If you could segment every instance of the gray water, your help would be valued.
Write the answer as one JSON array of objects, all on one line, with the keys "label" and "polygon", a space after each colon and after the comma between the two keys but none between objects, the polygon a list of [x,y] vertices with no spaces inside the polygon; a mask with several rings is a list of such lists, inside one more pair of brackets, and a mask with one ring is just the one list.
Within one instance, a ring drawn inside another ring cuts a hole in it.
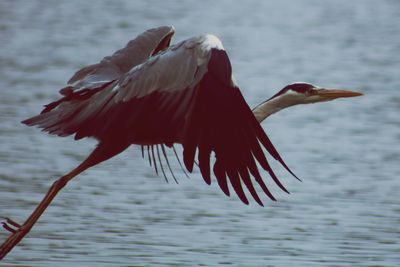
[{"label": "gray water", "polygon": [[[400,1],[346,0],[324,1],[204,1],[33,1],[1,0],[0,7],[0,213],[22,223],[41,199],[53,181],[77,165],[94,147],[96,141],[54,137],[24,126],[20,121],[39,112],[42,105],[57,99],[59,90],[76,70],[101,58],[124,46],[126,42],[146,29],[161,25],[174,25],[176,29],[175,42],[204,32],[218,35],[230,56],[236,78],[250,107],[269,97],[286,84],[297,81],[306,81],[322,86],[355,89],[366,93],[363,97],[312,105],[292,107],[269,118],[262,125],[288,164],[304,182],[298,182],[274,162],[273,167],[292,194],[288,195],[279,190],[264,173],[267,183],[279,201],[274,203],[265,198],[266,207],[242,204],[237,197],[226,198],[215,183],[206,186],[197,169],[189,180],[182,174],[178,184],[164,182],[141,157],[140,150],[136,147],[80,175],[61,192],[27,237],[2,261],[1,266],[331,266],[400,266],[400,166]],[[9,233],[0,229],[0,241],[5,240]]]}]

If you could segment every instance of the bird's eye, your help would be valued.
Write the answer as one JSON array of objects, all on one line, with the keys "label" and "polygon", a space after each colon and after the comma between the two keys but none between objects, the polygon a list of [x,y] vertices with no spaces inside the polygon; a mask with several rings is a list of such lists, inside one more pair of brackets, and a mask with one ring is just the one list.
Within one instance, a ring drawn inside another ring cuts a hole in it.
[{"label": "bird's eye", "polygon": [[317,90],[313,89],[311,89],[307,91],[308,96],[309,95],[313,95],[317,94]]}]

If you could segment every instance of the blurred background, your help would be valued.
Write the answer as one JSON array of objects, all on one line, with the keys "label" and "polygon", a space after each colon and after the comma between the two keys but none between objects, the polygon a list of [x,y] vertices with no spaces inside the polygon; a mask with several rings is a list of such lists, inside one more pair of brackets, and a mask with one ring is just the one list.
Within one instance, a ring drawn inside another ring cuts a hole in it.
[{"label": "blurred background", "polygon": [[[237,81],[248,103],[253,106],[266,99],[288,84],[297,81],[305,81],[322,86],[353,89],[364,92],[366,96],[320,104],[293,107],[269,118],[262,125],[287,163],[304,182],[298,182],[277,164],[272,166],[292,194],[288,195],[278,189],[267,175],[263,174],[272,191],[279,200],[276,204],[263,198],[266,207],[262,208],[253,203],[246,207],[236,196],[225,197],[214,180],[211,186],[205,185],[197,169],[189,180],[180,174],[179,184],[165,183],[141,157],[140,150],[137,146],[75,178],[57,197],[27,237],[6,258],[0,266],[166,266],[400,266],[400,182],[399,177],[400,143],[400,1],[393,0],[277,1],[154,1],[77,1],[44,1],[1,0],[0,5],[0,216],[8,216],[22,223],[41,199],[54,180],[74,167],[84,159],[96,144],[94,140],[75,141],[71,138],[58,138],[24,126],[20,121],[41,111],[42,105],[59,98],[58,91],[75,71],[83,66],[94,63],[111,54],[146,29],[163,25],[174,25],[176,29],[175,42],[203,33],[213,33],[221,39],[230,56]],[[0,230],[0,243],[9,235],[5,230]]]}]

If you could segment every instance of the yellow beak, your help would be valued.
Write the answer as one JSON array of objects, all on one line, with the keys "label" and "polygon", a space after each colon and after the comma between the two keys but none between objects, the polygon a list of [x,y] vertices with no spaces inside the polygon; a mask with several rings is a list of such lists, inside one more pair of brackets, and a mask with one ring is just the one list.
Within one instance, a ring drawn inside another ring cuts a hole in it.
[{"label": "yellow beak", "polygon": [[361,96],[364,94],[359,92],[354,91],[339,89],[332,89],[322,88],[316,90],[316,95],[317,95],[328,100],[332,100],[338,98],[343,98],[352,97]]}]

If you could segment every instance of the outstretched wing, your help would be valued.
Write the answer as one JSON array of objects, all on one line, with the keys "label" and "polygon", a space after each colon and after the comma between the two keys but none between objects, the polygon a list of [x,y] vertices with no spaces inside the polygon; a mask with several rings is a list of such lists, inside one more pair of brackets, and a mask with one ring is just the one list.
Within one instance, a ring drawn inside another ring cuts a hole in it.
[{"label": "outstretched wing", "polygon": [[288,192],[275,175],[268,162],[263,151],[262,146],[291,173],[294,175],[285,164],[256,119],[243,97],[239,89],[232,81],[231,67],[226,51],[219,49],[212,49],[207,71],[200,84],[187,130],[185,134],[183,143],[184,151],[184,162],[188,170],[192,171],[196,150],[200,170],[207,185],[211,183],[210,168],[210,158],[213,152],[216,158],[213,170],[221,189],[226,195],[230,196],[227,180],[229,179],[230,183],[242,202],[248,204],[248,200],[243,190],[243,184],[246,186],[252,196],[259,204],[263,205],[253,185],[252,176],[271,200],[276,200],[266,186],[258,170],[256,161],[267,171],[275,182],[283,191]]},{"label": "outstretched wing", "polygon": [[74,134],[76,139],[87,137],[94,137],[102,141],[115,138],[127,138],[130,143],[141,144],[170,143],[180,142],[186,122],[189,118],[191,107],[200,82],[207,69],[207,64],[211,55],[210,50],[207,46],[209,40],[204,36],[200,36],[182,42],[152,57],[143,63],[133,68],[118,79],[95,89],[88,90],[84,89],[75,92],[55,102],[55,106],[39,115],[23,122],[29,125],[37,125],[52,134],[63,136]]},{"label": "outstretched wing", "polygon": [[50,133],[62,136],[74,134],[76,139],[93,136],[104,143],[116,140],[143,145],[149,145],[181,143],[184,149],[183,157],[186,168],[191,172],[197,155],[200,170],[206,183],[211,184],[210,159],[214,153],[216,159],[213,170],[219,185],[225,194],[229,196],[228,179],[239,197],[245,204],[249,203],[242,187],[243,183],[257,202],[263,205],[253,185],[253,178],[270,198],[275,200],[262,179],[257,166],[257,162],[268,172],[280,188],[287,192],[270,168],[262,148],[263,147],[276,159],[286,166],[249,108],[239,90],[232,80],[232,73],[229,59],[220,42],[215,36],[207,35],[189,39],[169,48],[130,70],[115,81],[106,84],[93,94],[74,92],[69,99],[62,101],[52,109],[23,122],[29,125],[37,125]]}]

